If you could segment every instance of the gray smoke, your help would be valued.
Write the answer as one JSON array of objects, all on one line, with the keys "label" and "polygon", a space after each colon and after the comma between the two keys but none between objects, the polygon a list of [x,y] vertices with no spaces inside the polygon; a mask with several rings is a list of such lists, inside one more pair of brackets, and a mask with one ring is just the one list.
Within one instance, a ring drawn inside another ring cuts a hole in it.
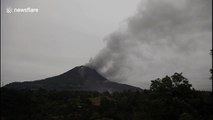
[{"label": "gray smoke", "polygon": [[196,87],[210,89],[211,85],[208,85],[209,70],[211,66],[211,58],[209,54],[211,48],[212,16],[212,0],[149,0],[145,1],[142,1],[138,8],[138,12],[133,16],[128,18],[125,24],[120,29],[106,37],[105,41],[107,46],[96,56],[89,61],[88,65],[96,69],[111,80],[128,83],[145,88],[148,88],[150,80],[167,75],[171,75],[175,72],[183,72],[184,76],[188,77],[191,83]]}]

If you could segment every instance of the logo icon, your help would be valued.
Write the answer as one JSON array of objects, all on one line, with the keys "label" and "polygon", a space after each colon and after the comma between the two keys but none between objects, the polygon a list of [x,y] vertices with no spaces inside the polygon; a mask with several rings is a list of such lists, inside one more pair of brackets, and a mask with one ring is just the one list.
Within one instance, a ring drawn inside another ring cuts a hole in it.
[{"label": "logo icon", "polygon": [[6,9],[6,13],[12,13],[13,11],[14,10],[10,7],[9,7],[7,8]]}]

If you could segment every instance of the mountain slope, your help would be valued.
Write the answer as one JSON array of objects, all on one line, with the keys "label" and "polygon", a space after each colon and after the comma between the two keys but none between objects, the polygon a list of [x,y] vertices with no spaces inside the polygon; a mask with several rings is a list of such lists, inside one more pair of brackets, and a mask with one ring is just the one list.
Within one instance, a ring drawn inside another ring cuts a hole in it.
[{"label": "mountain slope", "polygon": [[49,90],[66,90],[71,91],[69,90],[88,91],[97,91],[101,92],[108,91],[112,92],[117,91],[131,90],[132,91],[141,91],[141,89],[139,88],[124,84],[122,84],[114,82],[108,80],[102,76],[95,70],[91,68],[84,66],[80,66],[76,67],[67,72],[57,76],[48,78],[41,80],[32,81],[20,82],[14,82],[4,86],[5,88],[14,89],[30,89],[35,90],[41,88]]}]

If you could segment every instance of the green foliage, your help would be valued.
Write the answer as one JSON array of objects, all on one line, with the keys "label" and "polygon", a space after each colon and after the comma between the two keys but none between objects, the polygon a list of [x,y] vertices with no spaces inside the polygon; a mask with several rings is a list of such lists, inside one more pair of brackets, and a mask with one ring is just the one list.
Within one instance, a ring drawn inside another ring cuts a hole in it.
[{"label": "green foliage", "polygon": [[179,120],[193,120],[193,118],[190,114],[186,113],[182,113],[180,116]]},{"label": "green foliage", "polygon": [[[194,97],[183,99],[173,95],[169,97],[157,96],[151,91],[147,90],[143,92],[132,92],[128,91],[120,93],[106,94],[102,93],[90,92],[83,92],[49,91],[40,90],[36,91],[24,90],[19,91],[3,89],[1,89],[1,103],[2,109],[1,113],[4,120],[21,120],[25,119],[36,120],[68,120],[72,119],[77,120],[139,120],[188,120],[192,119],[195,120],[212,120],[212,110],[212,97],[210,92],[194,91]],[[100,104],[96,104],[96,102],[100,102]],[[95,102],[91,101],[95,100]]]},{"label": "green foliage", "polygon": [[212,92],[198,91],[193,90],[191,84],[189,84],[187,79],[180,74],[176,73],[170,77],[168,76],[161,79],[154,80],[151,85],[150,90],[139,91],[133,92],[129,91],[109,93],[108,92],[102,93],[95,92],[77,91],[49,91],[42,89],[31,91],[33,90],[12,90],[1,88],[1,118],[4,120],[212,120]]},{"label": "green foliage", "polygon": [[190,85],[188,81],[184,76],[183,78],[182,73],[175,73],[175,74],[171,76],[172,77],[167,76],[161,79],[159,78],[155,80],[151,81],[151,83],[150,90],[155,91],[167,91],[175,89],[178,89],[191,90],[192,85],[191,84]]},{"label": "green foliage", "polygon": [[159,78],[155,80],[153,80],[151,81],[150,90],[162,96],[167,96],[176,95],[176,97],[180,97],[180,98],[184,97],[188,97],[193,94],[190,93],[193,92],[192,86],[184,76],[182,76],[182,73],[173,73],[175,74],[171,76],[172,77],[166,76],[165,77],[161,79]]}]

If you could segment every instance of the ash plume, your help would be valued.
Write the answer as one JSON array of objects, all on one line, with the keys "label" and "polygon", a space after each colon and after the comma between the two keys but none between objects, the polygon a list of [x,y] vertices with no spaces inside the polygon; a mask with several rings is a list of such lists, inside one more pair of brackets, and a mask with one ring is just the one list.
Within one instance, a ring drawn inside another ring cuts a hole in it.
[{"label": "ash plume", "polygon": [[111,80],[129,83],[135,85],[147,88],[150,80],[176,72],[183,72],[185,75],[195,87],[203,84],[199,80],[208,78],[209,71],[211,60],[208,54],[211,48],[212,16],[212,0],[182,0],[178,1],[174,0],[148,0],[146,1],[142,1],[138,8],[137,14],[126,19],[125,26],[120,26],[123,28],[116,31],[107,36],[105,40],[107,46],[101,50],[95,57],[91,59],[87,65],[94,68]]}]

